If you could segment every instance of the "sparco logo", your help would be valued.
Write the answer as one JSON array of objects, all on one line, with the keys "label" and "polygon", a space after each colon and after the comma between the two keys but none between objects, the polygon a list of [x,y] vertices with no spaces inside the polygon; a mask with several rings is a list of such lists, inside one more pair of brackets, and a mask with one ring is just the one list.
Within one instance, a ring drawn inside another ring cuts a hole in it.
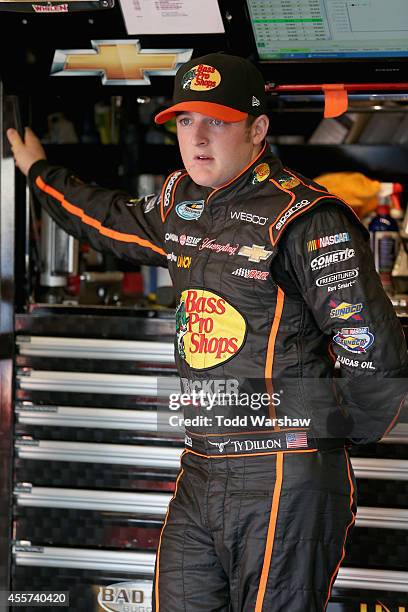
[{"label": "sparco logo", "polygon": [[278,221],[275,226],[275,230],[280,230],[283,226],[293,214],[294,214],[299,210],[310,204],[309,200],[304,199],[304,200],[299,201],[286,211]]},{"label": "sparco logo", "polygon": [[317,287],[325,287],[332,284],[337,282],[351,279],[359,277],[359,271],[356,267],[355,269],[351,269],[334,273],[324,276],[318,278],[315,283]]},{"label": "sparco logo", "polygon": [[98,604],[105,610],[109,612],[152,612],[151,589],[151,582],[145,581],[135,581],[133,582],[124,582],[112,584],[108,586],[99,588],[98,599]]},{"label": "sparco logo", "polygon": [[223,442],[213,442],[209,441],[210,444],[214,446],[217,446],[220,453],[223,453],[226,445],[230,443],[230,439],[227,440],[229,441]]},{"label": "sparco logo", "polygon": [[354,249],[347,248],[343,250],[332,251],[323,255],[317,257],[312,260],[310,266],[314,271],[322,269],[330,265],[344,261],[345,261],[354,257],[355,253]]},{"label": "sparco logo", "polygon": [[242,212],[234,211],[230,213],[231,215],[231,219],[237,219],[251,223],[261,225],[265,225],[268,219],[267,217],[263,217],[253,214],[241,211]]},{"label": "sparco logo", "polygon": [[177,179],[181,176],[182,172],[178,171],[179,172],[174,173],[169,180],[164,193],[163,203],[165,208],[170,204],[170,201],[172,189]]}]

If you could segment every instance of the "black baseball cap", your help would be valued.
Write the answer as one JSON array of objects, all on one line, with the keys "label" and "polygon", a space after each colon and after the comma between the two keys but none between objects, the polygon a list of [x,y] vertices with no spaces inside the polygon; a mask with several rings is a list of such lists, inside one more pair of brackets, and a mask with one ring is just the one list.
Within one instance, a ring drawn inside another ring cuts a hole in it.
[{"label": "black baseball cap", "polygon": [[266,113],[266,99],[264,79],[255,65],[245,58],[221,53],[213,53],[198,58],[194,58],[180,67],[176,74],[172,106],[156,115],[155,122],[159,125],[173,118],[177,112],[185,111],[198,112],[228,122],[234,122],[246,119],[248,115],[259,116]]}]

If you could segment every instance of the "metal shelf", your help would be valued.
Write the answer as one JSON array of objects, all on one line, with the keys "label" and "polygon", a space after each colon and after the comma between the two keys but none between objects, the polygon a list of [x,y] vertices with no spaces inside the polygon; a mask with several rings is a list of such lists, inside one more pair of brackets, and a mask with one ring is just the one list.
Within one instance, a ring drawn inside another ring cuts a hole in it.
[{"label": "metal shelf", "polygon": [[170,393],[180,392],[180,384],[177,377],[132,375],[97,373],[69,372],[44,370],[20,370],[17,374],[17,380],[20,389],[28,391],[47,391],[70,392],[99,394],[140,395],[152,397],[165,397]]},{"label": "metal shelf", "polygon": [[408,460],[399,460],[363,458],[352,458],[351,461],[355,474],[356,478],[376,479],[385,480],[397,480],[404,481],[408,480]]},{"label": "metal shelf", "polygon": [[20,542],[13,545],[13,554],[16,565],[43,567],[68,568],[91,570],[100,570],[141,574],[153,575],[155,559],[155,553],[140,552],[99,550],[77,548],[73,549],[60,547],[39,547]]},{"label": "metal shelf", "polygon": [[91,359],[112,360],[147,361],[157,363],[174,363],[174,347],[172,343],[145,341],[131,341],[117,340],[59,337],[26,336],[18,335],[16,341],[20,355],[30,356]]},{"label": "metal shelf", "polygon": [[17,439],[15,443],[15,453],[21,459],[59,461],[101,463],[132,465],[137,465],[147,467],[162,467],[179,469],[181,449],[176,447],[148,446],[136,445],[93,443],[67,442],[44,440]]},{"label": "metal shelf", "polygon": [[14,488],[14,493],[18,506],[31,507],[77,509],[126,513],[150,515],[157,517],[164,517],[169,502],[172,496],[166,493],[131,493],[116,491],[39,487],[37,487],[24,483]]},{"label": "metal shelf", "polygon": [[357,508],[356,526],[369,528],[392,529],[408,530],[408,509],[385,508],[379,507],[366,507],[362,506]]},{"label": "metal shelf", "polygon": [[133,410],[111,409],[80,407],[46,406],[27,404],[17,404],[15,409],[17,423],[39,426],[95,428],[118,430],[137,430],[147,432],[158,431],[158,419],[156,410]]},{"label": "metal shelf", "polygon": [[[72,568],[84,570],[100,570],[141,574],[153,576],[155,557],[155,553],[84,549],[73,549],[58,547],[35,547],[28,543],[19,542],[13,546],[13,554],[16,565],[21,566],[67,568]],[[340,568],[335,584],[335,588],[354,589],[365,589],[379,591],[408,592],[408,572],[362,569],[364,568]]]}]

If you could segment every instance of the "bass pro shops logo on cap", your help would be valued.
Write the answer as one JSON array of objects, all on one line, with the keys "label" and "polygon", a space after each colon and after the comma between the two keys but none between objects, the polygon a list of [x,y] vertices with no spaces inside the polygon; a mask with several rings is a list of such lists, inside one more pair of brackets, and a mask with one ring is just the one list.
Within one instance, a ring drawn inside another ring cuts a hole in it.
[{"label": "bass pro shops logo on cap", "polygon": [[235,356],[243,345],[246,337],[246,322],[244,318],[235,308],[219,295],[203,289],[189,289],[182,292],[179,305],[176,311],[176,323],[177,349],[180,357],[186,361],[190,367],[200,370],[212,368],[224,363]]},{"label": "bass pro shops logo on cap", "polygon": [[191,69],[183,76],[181,84],[183,90],[204,91],[212,90],[218,86],[222,80],[219,71],[214,67],[204,64],[199,64]]}]

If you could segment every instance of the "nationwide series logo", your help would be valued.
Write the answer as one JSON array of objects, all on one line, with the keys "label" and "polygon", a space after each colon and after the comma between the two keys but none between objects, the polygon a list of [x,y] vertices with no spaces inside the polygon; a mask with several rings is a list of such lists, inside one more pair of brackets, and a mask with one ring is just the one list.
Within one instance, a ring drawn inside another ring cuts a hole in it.
[{"label": "nationwide series logo", "polygon": [[176,212],[179,217],[185,220],[195,220],[199,219],[202,214],[204,210],[204,200],[197,201],[186,201],[179,203],[176,207]]},{"label": "nationwide series logo", "polygon": [[179,305],[176,312],[176,325],[177,347],[180,357],[186,361],[190,367],[200,370],[212,368],[226,362],[235,356],[243,345],[246,337],[246,322],[243,316],[225,299],[213,292],[200,289],[189,289],[182,292]]},{"label": "nationwide series logo", "polygon": [[183,90],[204,91],[215,89],[221,82],[221,76],[218,70],[210,65],[200,64],[187,71],[182,79],[181,85]]},{"label": "nationwide series logo", "polygon": [[339,346],[352,353],[361,354],[366,353],[367,349],[373,345],[374,341],[374,335],[369,331],[369,327],[363,327],[359,328],[343,328],[334,336],[334,340]]},{"label": "nationwide series logo", "polygon": [[117,583],[104,587],[100,586],[97,600],[100,607],[108,612],[152,612],[151,587],[151,582],[145,581],[136,581],[132,582],[125,582]]},{"label": "nationwide series logo", "polygon": [[344,232],[338,234],[330,235],[308,241],[307,244],[307,248],[308,252],[314,251],[324,247],[346,242],[350,240],[349,232]]},{"label": "nationwide series logo", "polygon": [[345,261],[354,257],[355,253],[354,249],[347,248],[343,250],[332,251],[323,255],[319,256],[315,258],[311,261],[310,266],[313,271],[320,270],[333,264],[339,263]]},{"label": "nationwide series logo", "polygon": [[329,304],[333,307],[330,312],[330,318],[339,318],[345,320],[352,318],[355,320],[362,321],[362,317],[358,315],[363,309],[363,303],[356,304],[352,304],[344,302],[337,305],[332,299]]}]

